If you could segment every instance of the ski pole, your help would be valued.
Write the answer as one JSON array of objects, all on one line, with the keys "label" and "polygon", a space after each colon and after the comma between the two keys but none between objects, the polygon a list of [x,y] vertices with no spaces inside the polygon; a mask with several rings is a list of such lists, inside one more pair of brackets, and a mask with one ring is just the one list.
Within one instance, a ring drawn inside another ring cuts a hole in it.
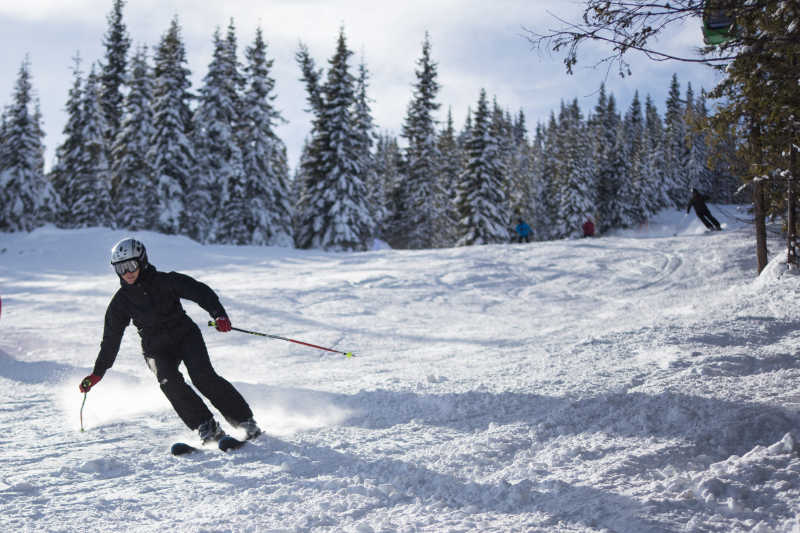
[{"label": "ski pole", "polygon": [[[333,349],[289,338],[276,335],[258,332],[235,327],[231,327],[231,329],[237,331],[253,335],[261,336],[273,339],[282,340],[318,349],[344,355],[349,358],[356,356],[351,352],[346,352]],[[208,326],[212,327],[216,327],[215,321],[209,319]]]},{"label": "ski pole", "polygon": [[88,391],[84,393],[84,396],[80,410],[80,426],[81,432],[84,432],[83,419],[83,411],[86,401],[86,399],[88,395]]}]

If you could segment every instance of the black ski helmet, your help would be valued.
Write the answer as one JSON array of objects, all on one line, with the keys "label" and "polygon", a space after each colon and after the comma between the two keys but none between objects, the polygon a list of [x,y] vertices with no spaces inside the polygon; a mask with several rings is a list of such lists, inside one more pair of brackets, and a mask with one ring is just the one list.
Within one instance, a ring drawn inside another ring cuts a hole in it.
[{"label": "black ski helmet", "polygon": [[133,259],[137,260],[141,266],[145,266],[148,262],[145,246],[142,242],[132,238],[125,238],[114,245],[111,250],[111,264],[117,263]]}]

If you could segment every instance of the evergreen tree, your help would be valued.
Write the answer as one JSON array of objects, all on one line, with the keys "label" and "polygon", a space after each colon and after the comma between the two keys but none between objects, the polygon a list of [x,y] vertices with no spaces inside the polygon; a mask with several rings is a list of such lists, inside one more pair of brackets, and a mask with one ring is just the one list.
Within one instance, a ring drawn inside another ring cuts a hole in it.
[{"label": "evergreen tree", "polygon": [[81,137],[83,144],[78,153],[77,170],[68,183],[71,196],[69,227],[109,226],[113,222],[110,211],[111,205],[111,172],[107,156],[108,152],[104,135],[106,127],[99,97],[99,80],[94,65],[87,78],[81,101]]},{"label": "evergreen tree", "polygon": [[399,195],[404,177],[404,164],[402,152],[395,137],[388,133],[378,134],[375,153],[376,173],[379,179],[379,190],[369,192],[372,198],[382,202],[382,209],[386,214],[383,220],[379,221],[376,233],[379,237],[391,243],[400,238],[390,222],[398,218],[397,214],[401,207],[401,200]]},{"label": "evergreen tree", "polygon": [[55,192],[44,176],[43,157],[42,130],[39,113],[35,110],[35,106],[29,61],[27,56],[20,67],[13,95],[13,101],[3,114],[0,138],[2,145],[0,161],[0,231],[30,231],[51,219],[57,203]]},{"label": "evergreen tree", "polygon": [[[336,52],[330,60],[326,82],[319,93],[319,112],[313,122],[313,133],[305,169],[303,211],[300,215],[297,241],[300,248],[319,248],[337,251],[367,250],[375,231],[375,225],[366,202],[366,187],[360,176],[358,164],[360,159],[358,133],[354,125],[353,107],[355,103],[355,79],[349,70],[348,60],[352,53],[347,47],[343,28],[338,37]],[[309,90],[309,100],[315,99],[316,89]]]},{"label": "evergreen tree", "polygon": [[247,88],[243,97],[242,130],[241,142],[244,159],[245,195],[246,200],[240,222],[253,244],[282,246],[287,247],[293,246],[292,205],[289,187],[289,172],[285,146],[275,132],[276,123],[283,119],[273,105],[275,81],[270,75],[274,60],[267,58],[267,45],[263,39],[262,30],[258,27],[253,44],[246,49],[247,67]]},{"label": "evergreen tree", "polygon": [[686,178],[688,186],[700,190],[707,194],[713,194],[711,180],[711,172],[708,166],[708,156],[706,136],[703,126],[707,118],[707,112],[705,108],[705,100],[703,96],[696,100],[690,82],[687,86],[684,120],[686,124],[687,136],[686,142],[688,149],[686,171]]},{"label": "evergreen tree", "polygon": [[533,190],[531,148],[529,141],[524,112],[520,110],[513,122],[511,131],[512,141],[509,159],[510,204],[512,213],[518,217],[531,223],[534,209],[533,205],[538,201]]},{"label": "evergreen tree", "polygon": [[593,181],[594,171],[592,156],[592,143],[583,122],[577,99],[569,106],[562,105],[558,127],[559,149],[557,153],[560,159],[556,176],[558,214],[557,217],[556,234],[562,237],[576,237],[582,235],[581,226],[589,216],[594,217],[596,206],[596,189]]},{"label": "evergreen tree", "polygon": [[645,170],[646,188],[649,192],[647,199],[648,211],[653,215],[661,210],[672,206],[667,187],[667,181],[665,168],[664,139],[663,123],[649,94],[645,102],[645,133],[649,142],[645,145],[648,152],[647,163],[647,169]]},{"label": "evergreen tree", "polygon": [[324,105],[324,98],[321,81],[324,73],[323,69],[317,69],[314,60],[305,44],[301,43],[295,57],[297,62],[301,69],[302,75],[302,81],[306,83],[307,101],[310,107],[306,111],[310,112],[315,116],[322,114]]},{"label": "evergreen tree", "polygon": [[620,166],[623,160],[619,157],[618,136],[621,120],[616,110],[616,102],[613,94],[607,95],[605,84],[601,84],[598,100],[589,124],[594,136],[594,154],[597,195],[597,218],[596,223],[598,231],[602,233],[620,223],[620,216],[621,210],[618,205],[621,186],[620,179],[623,175]]},{"label": "evergreen tree", "polygon": [[[500,107],[495,96],[494,96],[492,103],[492,130],[498,142],[498,162],[503,174],[504,194],[507,202],[503,209],[510,214],[515,206],[514,202],[516,198],[511,195],[515,193],[515,184],[514,177],[511,173],[512,169],[513,137],[513,122],[509,114]],[[511,239],[513,232],[512,227],[507,228],[509,239]]]},{"label": "evergreen tree", "polygon": [[402,136],[407,139],[406,160],[408,174],[404,186],[403,196],[406,209],[398,225],[406,232],[408,248],[428,248],[434,246],[433,241],[436,237],[435,221],[442,216],[444,207],[447,203],[448,195],[442,188],[439,182],[439,170],[436,166],[440,159],[437,143],[436,123],[433,113],[439,109],[440,104],[435,101],[439,88],[437,80],[437,64],[431,60],[431,45],[429,36],[426,32],[422,48],[422,57],[417,61],[416,80],[413,97],[409,105],[402,132]]},{"label": "evergreen tree", "polygon": [[192,98],[188,91],[190,86],[189,71],[185,66],[186,54],[180,34],[180,27],[176,16],[161,39],[155,54],[154,84],[153,95],[154,134],[148,155],[156,180],[158,204],[156,211],[158,215],[157,228],[160,232],[170,234],[189,232],[186,207],[186,192],[193,183],[193,176],[196,170],[196,162],[193,147],[188,136],[192,129],[189,103]]},{"label": "evergreen tree", "polygon": [[548,237],[553,224],[550,215],[547,191],[548,181],[544,171],[545,161],[545,127],[538,122],[531,146],[531,158],[529,184],[530,191],[529,195],[530,199],[527,205],[528,212],[523,210],[521,214],[532,227],[533,236],[534,240],[542,240]]},{"label": "evergreen tree", "polygon": [[649,139],[645,137],[645,123],[638,91],[636,91],[630,107],[624,118],[623,127],[623,137],[624,141],[622,147],[627,165],[627,181],[623,187],[622,194],[624,209],[623,227],[629,227],[641,224],[646,221],[649,214],[647,207],[646,172],[646,159],[648,151]]},{"label": "evergreen tree", "polygon": [[544,129],[541,144],[542,148],[540,162],[537,169],[542,181],[541,194],[542,199],[540,217],[545,222],[539,224],[540,234],[543,239],[560,238],[564,236],[559,234],[557,228],[559,188],[559,172],[560,158],[558,154],[561,149],[559,134],[559,127],[554,112],[551,112],[547,125]]},{"label": "evergreen tree", "polygon": [[465,119],[464,126],[457,136],[457,142],[460,148],[464,150],[468,140],[471,138],[472,132],[472,112],[471,108],[467,108],[467,113]]},{"label": "evergreen tree", "polygon": [[241,106],[238,88],[239,74],[230,38],[223,41],[218,27],[213,36],[214,48],[213,56],[199,94],[199,103],[194,118],[194,148],[198,166],[187,197],[192,209],[188,219],[190,236],[201,242],[207,241],[242,244],[251,242],[252,234],[239,223],[244,218],[245,200],[244,166],[239,133]]},{"label": "evergreen tree", "polygon": [[78,192],[71,186],[71,182],[79,172],[81,154],[84,147],[82,107],[84,83],[80,68],[81,58],[77,52],[73,59],[73,84],[68,94],[66,106],[67,120],[63,129],[63,143],[56,148],[56,162],[51,173],[51,181],[60,200],[59,209],[56,215],[56,224],[62,227],[72,227],[71,214],[71,209],[78,199],[74,195]]},{"label": "evergreen tree", "polygon": [[440,172],[439,177],[441,187],[444,192],[446,201],[441,211],[441,216],[435,221],[436,225],[435,232],[440,240],[435,244],[441,247],[454,245],[457,239],[458,219],[458,212],[456,202],[458,184],[464,161],[464,155],[457,139],[451,110],[449,108],[444,129],[440,132],[438,140],[438,148],[441,160],[438,166]]},{"label": "evergreen tree", "polygon": [[8,144],[8,116],[9,111],[8,106],[5,106],[0,114],[0,169],[7,168],[10,151]]},{"label": "evergreen tree", "polygon": [[[736,169],[737,164],[741,165],[741,161],[736,155],[737,145],[730,131],[721,131],[704,127],[703,130],[706,136],[707,148],[709,153],[710,177],[710,184],[708,189],[712,202],[726,204],[741,203],[747,200],[746,195],[740,194],[741,178],[746,172],[744,168]],[[702,92],[697,107],[698,120],[702,120],[705,116],[704,126],[708,125],[713,119],[709,117],[706,105],[706,93]]]},{"label": "evergreen tree", "polygon": [[664,141],[665,151],[665,179],[668,189],[668,193],[675,207],[685,206],[688,198],[688,184],[685,171],[688,157],[687,134],[685,119],[685,108],[680,96],[680,86],[678,82],[677,75],[673,74],[666,104]]},{"label": "evergreen tree", "polygon": [[[321,172],[318,154],[319,146],[315,145],[314,139],[320,134],[315,125],[323,113],[324,97],[322,92],[321,81],[324,71],[317,68],[314,60],[305,44],[301,43],[295,57],[302,74],[301,80],[305,82],[307,96],[306,101],[310,106],[305,110],[313,115],[311,138],[305,141],[293,182],[293,197],[295,201],[293,218],[295,242],[299,247],[302,240],[301,234],[304,224],[309,221],[305,216],[312,212],[313,208],[310,203],[313,199],[309,192],[313,190]],[[310,238],[306,241],[310,244]]]},{"label": "evergreen tree", "polygon": [[313,182],[313,174],[312,174],[314,158],[312,157],[311,142],[308,138],[304,140],[298,164],[295,169],[293,177],[290,185],[290,190],[291,196],[294,200],[292,215],[292,222],[293,234],[295,237],[294,245],[298,247],[299,239],[299,235],[304,221],[303,217],[309,208],[310,197],[306,192],[310,187]]},{"label": "evergreen tree", "polygon": [[[33,103],[33,113],[34,135],[43,141],[46,136],[43,124],[43,118],[40,99],[36,96]],[[36,156],[35,166],[39,168],[44,172],[45,162],[45,149],[44,144],[38,152],[38,156]],[[47,183],[47,187],[51,190],[50,194],[54,195],[54,203],[46,207],[51,208],[56,208],[59,202],[59,200],[49,179],[45,176]],[[56,211],[52,211],[43,219],[49,222],[55,221]]]},{"label": "evergreen tree", "polygon": [[155,209],[159,201],[156,195],[157,186],[148,156],[151,140],[154,136],[152,101],[153,89],[152,72],[148,64],[146,48],[140,47],[132,58],[129,79],[130,89],[124,100],[124,114],[112,150],[112,183],[114,183],[114,216],[117,227],[135,230],[151,230],[157,228],[157,213]]},{"label": "evergreen tree", "polygon": [[458,246],[508,242],[508,229],[510,218],[506,208],[504,173],[505,169],[501,167],[498,133],[492,125],[492,117],[488,104],[485,90],[482,88],[475,113],[470,137],[465,146],[468,160],[460,181],[457,201],[460,213]]},{"label": "evergreen tree", "polygon": [[356,99],[354,107],[354,118],[358,144],[357,153],[361,156],[358,164],[361,179],[365,184],[367,192],[367,203],[373,220],[377,228],[382,227],[386,219],[387,215],[385,204],[385,192],[383,180],[377,174],[377,164],[372,149],[375,139],[375,127],[370,106],[370,100],[367,94],[369,73],[363,59],[359,66],[356,88]]},{"label": "evergreen tree", "polygon": [[120,127],[120,121],[123,114],[123,102],[124,98],[121,88],[126,83],[127,59],[130,42],[123,19],[123,9],[125,5],[125,0],[114,0],[112,11],[107,15],[108,29],[104,37],[105,55],[105,62],[101,66],[99,97],[104,119],[107,129],[104,133],[106,143],[110,148]]}]

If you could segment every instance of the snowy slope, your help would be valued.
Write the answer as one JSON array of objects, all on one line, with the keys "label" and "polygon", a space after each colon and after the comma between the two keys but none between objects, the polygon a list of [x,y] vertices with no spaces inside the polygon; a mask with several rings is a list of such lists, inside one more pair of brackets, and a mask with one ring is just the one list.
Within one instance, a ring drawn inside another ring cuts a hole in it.
[{"label": "snowy slope", "polygon": [[425,251],[379,251],[343,254],[256,247],[203,246],[181,237],[139,233],[154,265],[195,275],[218,291],[235,325],[358,353],[352,360],[285,342],[237,333],[220,334],[203,326],[209,317],[192,302],[186,309],[203,328],[216,369],[239,387],[269,435],[232,454],[211,450],[178,459],[168,455],[171,442],[195,438],[172,412],[142,360],[135,329],[128,328],[117,363],[85,399],[84,432],[80,431],[78,383],[90,370],[98,349],[105,308],[118,283],[108,264],[108,250],[124,233],[102,229],[68,231],[44,228],[29,234],[0,234],[0,525],[4,531],[303,531],[383,532],[402,531],[544,531],[583,532],[715,531],[800,532],[800,426],[798,277],[783,272],[779,240],[769,246],[777,258],[756,280],[752,230],[735,220],[733,207],[711,207],[726,224],[726,232],[705,234],[695,217],[666,212],[643,228],[594,239]]}]

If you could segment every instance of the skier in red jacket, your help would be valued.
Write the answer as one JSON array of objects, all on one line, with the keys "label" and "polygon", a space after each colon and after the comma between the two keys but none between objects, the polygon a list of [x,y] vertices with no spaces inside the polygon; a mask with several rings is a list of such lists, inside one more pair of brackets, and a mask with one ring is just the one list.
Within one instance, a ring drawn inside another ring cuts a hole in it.
[{"label": "skier in red jacket", "polygon": [[590,237],[594,236],[595,232],[595,226],[592,220],[591,216],[589,216],[582,226],[583,234],[584,237]]}]

